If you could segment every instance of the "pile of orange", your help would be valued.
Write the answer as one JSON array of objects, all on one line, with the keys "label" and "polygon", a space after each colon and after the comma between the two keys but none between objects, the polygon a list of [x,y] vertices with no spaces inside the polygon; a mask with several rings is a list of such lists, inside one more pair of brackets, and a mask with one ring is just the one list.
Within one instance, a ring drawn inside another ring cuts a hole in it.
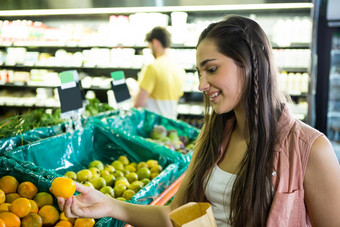
[{"label": "pile of orange", "polygon": [[[37,187],[33,183],[28,181],[22,182],[18,182],[16,178],[7,174],[6,176],[0,177],[0,227],[4,227],[9,226],[13,227],[52,226],[61,226],[65,227],[80,226],[94,226],[94,219],[76,219],[68,218],[53,205],[53,198],[51,194],[47,192],[39,192]],[[61,179],[58,184],[54,184],[53,191],[61,191],[69,196],[71,192],[61,190],[60,187],[65,187],[69,182]],[[70,190],[75,190],[75,185],[71,184]],[[78,223],[86,223],[89,225],[78,225]]]}]

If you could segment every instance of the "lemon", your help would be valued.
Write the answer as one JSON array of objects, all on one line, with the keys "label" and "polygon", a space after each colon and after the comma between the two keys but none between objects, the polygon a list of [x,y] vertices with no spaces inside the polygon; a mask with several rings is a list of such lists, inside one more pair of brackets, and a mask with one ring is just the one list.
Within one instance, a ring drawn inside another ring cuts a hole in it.
[{"label": "lemon", "polygon": [[140,181],[135,181],[129,185],[128,188],[129,189],[133,190],[136,194],[140,189],[142,189],[144,187],[144,183]]},{"label": "lemon", "polygon": [[122,197],[118,197],[115,199],[122,201],[126,201],[126,199]]},{"label": "lemon", "polygon": [[148,166],[148,168],[151,168],[157,165],[158,165],[158,161],[156,160],[149,160],[146,162]]},{"label": "lemon", "polygon": [[130,163],[127,157],[123,155],[122,155],[117,159],[122,162],[124,166],[128,165]]},{"label": "lemon", "polygon": [[124,173],[122,171],[118,170],[114,172],[113,175],[116,179],[117,178],[124,176]]},{"label": "lemon", "polygon": [[113,187],[114,186],[115,178],[113,175],[106,175],[108,176],[103,176],[104,180],[106,181],[106,185],[109,186]]},{"label": "lemon", "polygon": [[109,175],[110,175],[109,171],[105,170],[101,170],[100,172],[100,176],[103,177]]},{"label": "lemon", "polygon": [[82,184],[84,185],[94,189],[94,187],[92,183],[88,181],[87,181]]},{"label": "lemon", "polygon": [[95,160],[91,162],[88,167],[89,169],[93,167],[97,168],[99,170],[103,170],[104,166],[104,165],[101,161],[97,160]]},{"label": "lemon", "polygon": [[104,167],[104,171],[105,170],[107,171],[111,174],[115,172],[115,168],[111,165],[106,164]]},{"label": "lemon", "polygon": [[141,181],[145,187],[148,183],[150,183],[151,180],[147,178],[142,179]]},{"label": "lemon", "polygon": [[73,171],[69,171],[65,173],[64,176],[69,178],[73,180],[77,180],[77,174]]},{"label": "lemon", "polygon": [[80,182],[82,182],[90,180],[92,177],[92,172],[88,169],[84,169],[77,172],[77,180]]},{"label": "lemon", "polygon": [[143,168],[138,169],[137,173],[138,177],[138,181],[139,180],[146,178],[150,178],[151,174],[150,170],[146,167],[141,167]]},{"label": "lemon", "polygon": [[100,172],[99,169],[96,168],[96,167],[92,167],[88,169],[90,170],[92,174],[92,178],[95,178],[100,176]]},{"label": "lemon", "polygon": [[163,170],[162,166],[157,164],[157,165],[154,166],[150,168],[151,173],[155,173],[153,172],[159,173]]},{"label": "lemon", "polygon": [[114,189],[114,193],[116,197],[120,197],[127,188],[126,185],[122,184],[118,185],[117,185],[112,189]]},{"label": "lemon", "polygon": [[133,172],[130,173],[125,176],[127,179],[129,183],[131,183],[137,180],[138,180],[138,176],[137,173]]},{"label": "lemon", "polygon": [[129,182],[126,177],[118,177],[120,178],[116,178],[115,183],[115,185],[119,185],[122,184],[126,186],[127,188],[129,186]]},{"label": "lemon", "polygon": [[117,160],[116,160],[114,161],[113,161],[111,165],[115,168],[116,172],[118,170],[123,171],[124,169],[124,165],[121,161]]},{"label": "lemon", "polygon": [[106,182],[104,178],[102,177],[97,177],[92,179],[91,178],[90,183],[92,183],[95,189],[99,190],[103,187],[106,186]]},{"label": "lemon", "polygon": [[136,168],[131,164],[130,164],[126,166],[125,165],[125,170],[131,172],[136,172]]},{"label": "lemon", "polygon": [[135,192],[133,190],[129,189],[128,189],[124,191],[122,197],[126,199],[126,200],[130,200],[135,194]]},{"label": "lemon", "polygon": [[147,163],[145,162],[139,162],[137,165],[137,170],[139,170],[139,169],[144,167],[148,167]]},{"label": "lemon", "polygon": [[114,197],[114,191],[112,187],[108,186],[105,186],[101,188],[100,191],[101,192],[104,194],[107,194],[111,196],[112,197]]}]

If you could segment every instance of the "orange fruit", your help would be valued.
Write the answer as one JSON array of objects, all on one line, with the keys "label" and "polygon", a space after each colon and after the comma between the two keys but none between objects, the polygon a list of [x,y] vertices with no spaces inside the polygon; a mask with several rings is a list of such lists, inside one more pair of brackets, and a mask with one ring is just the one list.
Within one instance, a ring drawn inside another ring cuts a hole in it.
[{"label": "orange fruit", "polygon": [[2,219],[0,219],[0,227],[6,227],[5,221]]},{"label": "orange fruit", "polygon": [[0,189],[0,204],[4,203],[6,199],[6,197],[4,191]]},{"label": "orange fruit", "polygon": [[33,200],[30,199],[29,201],[31,204],[31,211],[30,212],[34,213],[38,213],[39,208],[38,207],[37,203]]},{"label": "orange fruit", "polygon": [[4,220],[5,223],[7,227],[20,227],[21,221],[19,217],[13,213],[9,212],[1,212],[0,215],[0,219]]},{"label": "orange fruit", "polygon": [[55,226],[66,227],[73,227],[73,224],[68,221],[62,220],[63,221],[59,221]]},{"label": "orange fruit", "polygon": [[95,223],[95,220],[94,219],[84,218],[77,218],[75,222],[74,227],[93,227]]},{"label": "orange fruit", "polygon": [[20,183],[17,189],[18,194],[22,197],[30,199],[34,198],[35,194],[36,195],[38,191],[37,187],[31,182],[28,181]]},{"label": "orange fruit", "polygon": [[3,203],[1,204],[0,205],[0,212],[9,211],[9,207],[11,206],[11,203]]},{"label": "orange fruit", "polygon": [[59,220],[63,221],[67,221],[73,224],[74,224],[74,223],[76,219],[77,218],[70,218],[66,217],[64,212],[61,212],[60,215]]},{"label": "orange fruit", "polygon": [[54,206],[50,205],[44,205],[38,212],[38,214],[41,216],[43,223],[44,226],[53,226],[59,219],[59,213],[57,209]]},{"label": "orange fruit", "polygon": [[69,198],[70,197],[75,193],[76,189],[76,185],[74,181],[72,179],[64,177],[58,177],[54,179],[51,186],[51,192],[57,197]]},{"label": "orange fruit", "polygon": [[46,192],[38,192],[35,196],[33,200],[37,203],[38,207],[39,208],[40,208],[46,205],[52,205],[53,203],[53,199],[52,195]]},{"label": "orange fruit", "polygon": [[8,193],[10,194],[6,194],[6,203],[11,203],[15,200],[21,197],[20,196],[18,193]]},{"label": "orange fruit", "polygon": [[42,227],[43,224],[42,219],[38,214],[34,213],[29,213],[28,215],[23,218],[22,217],[21,223],[21,227]]},{"label": "orange fruit", "polygon": [[17,191],[18,183],[18,182],[15,177],[7,175],[0,178],[0,189],[4,191],[6,194],[9,193],[13,193]]},{"label": "orange fruit", "polygon": [[20,218],[22,218],[29,214],[31,210],[31,205],[30,201],[26,198],[19,198],[15,200],[14,200],[9,208],[10,211],[15,214]]}]

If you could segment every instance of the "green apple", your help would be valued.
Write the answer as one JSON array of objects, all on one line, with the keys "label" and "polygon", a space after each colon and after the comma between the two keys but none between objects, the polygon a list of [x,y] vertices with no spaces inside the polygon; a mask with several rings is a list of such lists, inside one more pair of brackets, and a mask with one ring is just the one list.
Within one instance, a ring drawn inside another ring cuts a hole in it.
[{"label": "green apple", "polygon": [[99,170],[103,170],[104,169],[104,165],[101,161],[97,160],[92,161],[89,165],[88,168],[95,167]]},{"label": "green apple", "polygon": [[77,180],[77,174],[73,171],[69,171],[65,173],[64,176],[73,180]]},{"label": "green apple", "polygon": [[112,187],[110,186],[105,186],[101,188],[100,191],[101,192],[104,194],[107,194],[111,196],[112,197],[114,197],[114,191]]},{"label": "green apple", "polygon": [[100,172],[99,169],[96,168],[96,167],[92,167],[88,169],[90,170],[92,174],[92,178],[95,178],[100,176]]},{"label": "green apple", "polygon": [[90,180],[92,177],[92,172],[88,169],[84,169],[77,172],[77,180],[80,182],[84,182]]},{"label": "green apple", "polygon": [[95,189],[99,190],[103,187],[106,186],[106,182],[104,178],[102,177],[97,177],[92,179],[91,178],[90,183],[92,183]]}]

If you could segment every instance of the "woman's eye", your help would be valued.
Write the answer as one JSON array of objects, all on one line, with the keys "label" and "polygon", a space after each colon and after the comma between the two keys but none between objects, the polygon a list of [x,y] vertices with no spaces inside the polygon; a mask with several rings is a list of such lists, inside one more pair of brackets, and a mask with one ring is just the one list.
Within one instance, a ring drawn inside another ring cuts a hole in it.
[{"label": "woman's eye", "polygon": [[209,68],[208,71],[210,73],[214,73],[217,69],[217,67],[212,67],[214,68]]}]

